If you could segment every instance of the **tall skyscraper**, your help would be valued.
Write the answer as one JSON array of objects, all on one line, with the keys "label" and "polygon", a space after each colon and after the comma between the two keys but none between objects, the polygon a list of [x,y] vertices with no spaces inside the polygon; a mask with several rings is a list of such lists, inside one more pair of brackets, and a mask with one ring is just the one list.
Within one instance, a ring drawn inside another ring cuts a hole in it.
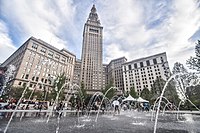
[{"label": "tall skyscraper", "polygon": [[85,89],[86,89],[88,94],[92,94],[102,89],[103,85],[103,72],[102,53],[102,43],[103,33],[102,35],[103,28],[101,25],[98,15],[96,11],[95,5],[93,5],[93,6],[90,13],[88,18],[84,26],[83,37],[82,51],[81,62],[82,60],[81,69],[81,82],[85,83],[84,84]]}]

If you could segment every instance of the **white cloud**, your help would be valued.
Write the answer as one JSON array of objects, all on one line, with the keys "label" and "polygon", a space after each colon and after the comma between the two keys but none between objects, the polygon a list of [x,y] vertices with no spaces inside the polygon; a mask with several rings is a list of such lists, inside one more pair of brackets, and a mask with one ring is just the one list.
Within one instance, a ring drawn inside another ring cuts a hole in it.
[{"label": "white cloud", "polygon": [[68,48],[68,41],[62,38],[61,37],[61,32],[64,28],[62,26],[66,24],[68,28],[69,27],[73,27],[73,17],[75,12],[75,8],[71,5],[73,4],[71,0],[65,1],[67,0],[60,0],[56,2],[47,0],[46,1],[36,0],[32,1],[22,0],[21,1],[15,0],[11,1],[13,2],[3,1],[2,4],[3,4],[2,8],[3,14],[6,18],[8,21],[13,22],[14,27],[19,31],[22,37],[23,38],[19,39],[23,41],[29,38],[31,36],[44,40],[46,42],[50,43],[54,46],[60,49],[64,48]]},{"label": "white cloud", "polygon": [[190,41],[189,38],[199,29],[200,25],[200,11],[196,2],[192,0],[184,0],[168,1],[164,0],[158,1],[136,1],[128,0],[124,1],[116,0],[105,0],[102,2],[98,2],[104,7],[99,13],[101,15],[102,23],[104,27],[104,35],[105,41],[104,48],[107,52],[104,54],[106,55],[105,59],[107,62],[111,58],[116,58],[116,52],[111,51],[110,47],[114,47],[115,50],[122,55],[126,55],[126,57],[130,60],[166,51],[167,53],[171,68],[175,62],[179,61],[184,64],[189,57],[194,54],[194,47],[195,43]]},{"label": "white cloud", "polygon": [[16,50],[16,48],[13,44],[11,39],[10,38],[8,34],[8,30],[5,23],[4,22],[0,20],[0,63],[3,63],[8,57],[10,55]]},{"label": "white cloud", "polygon": [[[96,2],[97,11],[102,24],[104,28],[104,60],[107,64],[111,60],[123,56],[125,56],[129,61],[138,58],[166,51],[167,53],[170,64],[172,67],[174,62],[179,61],[182,63],[192,55],[194,55],[194,47],[195,43],[188,39],[200,28],[200,12],[194,0],[178,0],[174,1],[162,0],[153,0],[149,1],[143,0],[139,1],[135,0],[102,0]],[[43,40],[55,46],[60,49],[64,47],[68,49],[71,48],[76,55],[79,55],[81,51],[82,39],[82,29],[89,13],[93,2],[80,2],[69,0],[61,0],[57,1],[45,0],[36,0],[32,1],[22,0],[18,1],[16,0],[12,0],[12,2],[6,1],[1,1],[1,10],[7,21],[12,22],[16,34],[20,34],[21,45],[29,36],[34,36]],[[12,47],[12,42],[7,33],[7,37]]]}]

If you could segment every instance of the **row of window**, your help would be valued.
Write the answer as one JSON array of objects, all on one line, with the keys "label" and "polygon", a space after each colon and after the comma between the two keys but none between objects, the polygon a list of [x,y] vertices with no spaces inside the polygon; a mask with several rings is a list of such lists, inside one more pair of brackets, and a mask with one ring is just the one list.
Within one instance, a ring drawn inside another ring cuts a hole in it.
[{"label": "row of window", "polygon": [[[47,48],[43,47],[41,47],[40,52],[43,56],[44,55],[47,53],[47,55],[49,58],[53,58],[53,57],[57,60],[59,60],[63,63],[67,62],[72,64],[73,62],[73,58],[68,56],[69,57],[66,57],[62,56],[62,57],[57,53],[55,53],[51,50],[47,50]],[[32,44],[32,49],[36,51],[37,51],[38,47],[38,43],[37,45],[34,41]]]},{"label": "row of window", "polygon": [[[129,65],[128,66],[128,70],[130,70],[140,68],[145,66],[144,63],[145,62],[141,62],[137,63],[134,63],[133,68],[131,64]],[[146,65],[147,66],[154,65],[158,64],[158,60],[157,62],[158,58],[154,58],[152,61],[152,64],[150,61],[152,60],[147,60],[145,61]],[[160,57],[160,62],[163,63],[164,62],[163,57]],[[126,66],[124,66],[124,70],[126,71]]]}]

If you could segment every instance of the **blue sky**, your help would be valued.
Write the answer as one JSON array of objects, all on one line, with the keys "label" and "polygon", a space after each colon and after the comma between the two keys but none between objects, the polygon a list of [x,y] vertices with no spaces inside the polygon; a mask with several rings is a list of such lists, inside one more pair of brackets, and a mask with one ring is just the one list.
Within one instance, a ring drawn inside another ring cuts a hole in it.
[{"label": "blue sky", "polygon": [[171,67],[177,61],[178,61],[184,64],[189,57],[194,55],[194,49],[195,43],[200,37],[200,1],[196,0],[95,0],[83,0],[85,1],[75,0],[14,0],[10,1],[6,0],[0,0],[0,62],[3,62],[7,58],[30,37],[33,36],[46,42],[60,49],[65,48],[74,53],[79,58],[81,57],[82,35],[84,24],[88,17],[92,5],[95,3],[101,23],[104,27],[103,48],[104,63],[108,63],[112,59],[124,56],[130,61],[139,58],[166,51],[170,65]]}]

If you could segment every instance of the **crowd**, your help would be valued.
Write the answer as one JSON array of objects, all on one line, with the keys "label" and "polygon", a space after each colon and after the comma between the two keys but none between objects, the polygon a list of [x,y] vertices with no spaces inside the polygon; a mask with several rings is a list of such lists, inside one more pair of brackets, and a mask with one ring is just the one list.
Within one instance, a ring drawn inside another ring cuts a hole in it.
[{"label": "crowd", "polygon": [[[35,101],[31,100],[29,101],[25,99],[22,99],[18,107],[18,110],[24,110],[33,109],[37,110],[48,109],[49,103],[50,102],[44,101]],[[0,102],[0,108],[1,110],[4,109],[8,110],[15,109],[17,105],[17,101],[18,102],[16,99],[12,99],[12,98],[7,100],[3,100],[1,97]]]}]

